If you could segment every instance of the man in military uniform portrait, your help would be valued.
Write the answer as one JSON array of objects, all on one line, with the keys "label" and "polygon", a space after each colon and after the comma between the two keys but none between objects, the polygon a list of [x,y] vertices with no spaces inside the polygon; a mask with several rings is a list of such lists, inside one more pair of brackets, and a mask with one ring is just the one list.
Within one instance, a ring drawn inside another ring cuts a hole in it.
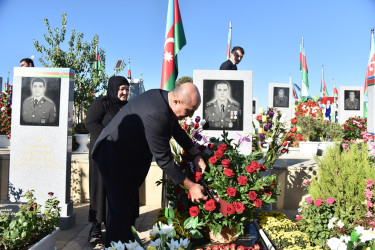
[{"label": "man in military uniform portrait", "polygon": [[280,88],[275,87],[274,90],[273,107],[289,108],[289,88],[284,88],[278,87]]},{"label": "man in military uniform portrait", "polygon": [[211,101],[205,104],[204,111],[204,118],[208,125],[208,129],[212,129],[221,130],[225,129],[228,130],[242,130],[241,123],[242,116],[241,111],[241,105],[237,101],[229,99],[231,95],[231,87],[228,81],[223,81],[221,80],[216,82],[214,86],[214,96],[215,98]]},{"label": "man in military uniform portrait", "polygon": [[45,96],[46,88],[47,88],[46,84],[46,80],[43,78],[34,78],[31,82],[31,91],[32,95],[24,100],[22,106],[22,117],[21,124],[32,125],[47,125],[55,123],[57,116],[56,108],[55,104],[52,100]]},{"label": "man in military uniform portrait", "polygon": [[[345,91],[345,96],[346,98],[344,104],[344,110],[360,110],[360,101],[356,97],[356,91],[349,90],[351,91]],[[358,97],[359,95],[359,94],[357,95]]]}]

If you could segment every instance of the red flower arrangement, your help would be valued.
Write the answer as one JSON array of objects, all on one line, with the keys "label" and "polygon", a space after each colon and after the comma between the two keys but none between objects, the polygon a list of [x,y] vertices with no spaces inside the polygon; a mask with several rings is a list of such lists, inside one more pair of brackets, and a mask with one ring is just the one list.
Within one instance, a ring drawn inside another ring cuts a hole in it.
[{"label": "red flower arrangement", "polygon": [[7,135],[9,139],[11,136],[11,117],[12,113],[11,104],[12,86],[6,84],[5,86],[5,90],[1,93],[0,100],[0,116],[1,120],[0,125],[0,134],[3,135]]},{"label": "red flower arrangement", "polygon": [[318,103],[308,100],[309,101],[299,103],[296,108],[295,113],[296,116],[298,117],[302,117],[311,116],[314,118],[321,117],[323,113],[322,114],[322,110]]},{"label": "red flower arrangement", "polygon": [[343,126],[344,131],[343,134],[344,134],[343,139],[348,140],[364,139],[361,133],[367,131],[367,118],[355,117],[350,117],[345,123]]}]

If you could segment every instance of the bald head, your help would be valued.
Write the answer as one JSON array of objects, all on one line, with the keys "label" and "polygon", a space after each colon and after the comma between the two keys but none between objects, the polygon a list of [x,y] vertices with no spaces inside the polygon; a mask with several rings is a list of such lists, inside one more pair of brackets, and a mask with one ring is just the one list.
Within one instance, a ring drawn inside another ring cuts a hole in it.
[{"label": "bald head", "polygon": [[187,82],[182,84],[178,86],[172,91],[168,93],[170,106],[178,119],[182,119],[188,116],[191,117],[199,106],[201,102],[200,94],[196,86],[192,83]]}]

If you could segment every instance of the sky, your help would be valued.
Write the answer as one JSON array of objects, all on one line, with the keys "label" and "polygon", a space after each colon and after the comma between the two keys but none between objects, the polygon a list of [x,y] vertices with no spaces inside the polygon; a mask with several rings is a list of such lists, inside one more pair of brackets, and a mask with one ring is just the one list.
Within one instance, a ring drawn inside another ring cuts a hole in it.
[{"label": "sky", "polygon": [[[253,96],[258,98],[258,106],[266,107],[268,103],[268,83],[289,83],[289,73],[294,83],[300,84],[299,55],[301,40],[303,36],[309,74],[310,96],[319,95],[321,76],[321,69],[324,64],[324,75],[330,95],[332,93],[333,79],[337,88],[341,86],[364,86],[365,74],[369,56],[371,28],[375,28],[375,0],[272,0],[266,1],[244,0],[179,0],[180,10],[186,38],[188,44],[178,53],[179,76],[193,76],[193,70],[217,70],[226,59],[226,50],[229,22],[232,22],[232,46],[242,46],[246,53],[238,66],[238,70],[251,70],[253,74]],[[61,13],[67,12],[67,27],[66,42],[70,37],[71,29],[84,33],[84,39],[91,41],[94,35],[99,35],[99,46],[106,50],[107,74],[113,75],[115,62],[120,59],[127,61],[131,58],[131,70],[133,78],[140,78],[142,74],[146,90],[160,87],[163,52],[168,4],[168,0],[111,0],[107,1],[67,0],[62,1],[40,0],[35,1],[19,0],[0,0],[0,77],[6,78],[9,71],[12,83],[13,67],[18,67],[21,58],[34,56],[35,67],[41,67],[40,56],[33,44],[34,39],[46,45],[43,36],[46,32],[43,19],[47,17],[52,28],[61,27]],[[126,76],[127,70],[119,74]]]}]

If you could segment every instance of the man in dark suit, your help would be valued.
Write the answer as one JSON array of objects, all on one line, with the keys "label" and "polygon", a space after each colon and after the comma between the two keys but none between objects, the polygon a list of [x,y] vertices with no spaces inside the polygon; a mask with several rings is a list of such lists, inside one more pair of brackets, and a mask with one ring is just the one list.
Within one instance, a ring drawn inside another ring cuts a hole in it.
[{"label": "man in dark suit", "polygon": [[229,59],[221,64],[220,69],[221,70],[237,70],[237,66],[236,65],[240,63],[245,53],[243,48],[239,46],[235,46],[232,50]]},{"label": "man in dark suit", "polygon": [[172,136],[194,159],[195,166],[203,172],[206,167],[203,159],[189,137],[179,124],[178,121],[188,116],[192,116],[201,103],[200,95],[195,85],[191,83],[184,83],[170,92],[158,89],[150,90],[135,98],[124,107],[103,130],[93,147],[92,156],[97,163],[99,167],[107,193],[109,209],[106,230],[106,246],[110,246],[111,241],[118,241],[127,242],[134,239],[131,233],[131,226],[135,224],[135,220],[138,215],[138,189],[145,180],[153,155],[157,163],[176,184],[182,184],[189,190],[193,201],[200,201],[208,199],[203,193],[203,187],[187,178],[174,162],[169,143]]}]

